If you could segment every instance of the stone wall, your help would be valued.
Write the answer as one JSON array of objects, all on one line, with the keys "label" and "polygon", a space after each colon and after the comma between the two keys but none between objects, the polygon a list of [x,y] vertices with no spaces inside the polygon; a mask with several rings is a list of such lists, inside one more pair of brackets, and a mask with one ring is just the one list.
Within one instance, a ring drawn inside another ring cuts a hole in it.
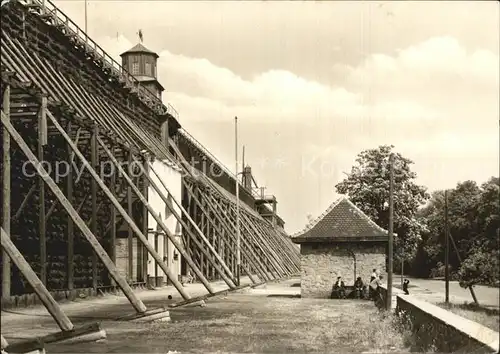
[{"label": "stone wall", "polygon": [[477,323],[457,315],[451,312],[430,303],[416,299],[410,295],[397,295],[397,301],[396,310],[406,328],[410,328],[413,334],[414,351],[427,352],[430,350],[436,352],[499,353],[499,333]]},{"label": "stone wall", "polygon": [[356,277],[360,276],[366,284],[367,283],[374,268],[378,269],[383,274],[385,274],[385,247],[383,243],[341,244],[323,243],[306,243],[301,245],[301,296],[309,298],[329,298],[333,284],[338,276],[343,276],[346,285],[353,285]]}]

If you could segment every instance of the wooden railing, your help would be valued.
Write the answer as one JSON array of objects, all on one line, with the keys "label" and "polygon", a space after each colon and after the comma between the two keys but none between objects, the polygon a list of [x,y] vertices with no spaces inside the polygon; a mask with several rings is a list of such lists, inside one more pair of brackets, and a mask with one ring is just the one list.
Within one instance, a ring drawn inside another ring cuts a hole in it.
[{"label": "wooden railing", "polygon": [[94,58],[98,61],[102,61],[104,67],[109,70],[111,75],[115,76],[120,82],[124,82],[128,86],[133,87],[136,91],[140,100],[153,110],[157,115],[164,115],[168,114],[178,120],[178,112],[168,103],[164,103],[152,92],[141,84],[134,76],[129,73],[115,60],[108,54],[82,30],[79,26],[60,10],[49,0],[11,0],[11,2],[16,1],[25,6],[31,9],[31,12],[39,15],[42,20],[47,24],[58,28],[68,35],[73,36],[78,43],[86,48],[87,51],[93,54]]}]

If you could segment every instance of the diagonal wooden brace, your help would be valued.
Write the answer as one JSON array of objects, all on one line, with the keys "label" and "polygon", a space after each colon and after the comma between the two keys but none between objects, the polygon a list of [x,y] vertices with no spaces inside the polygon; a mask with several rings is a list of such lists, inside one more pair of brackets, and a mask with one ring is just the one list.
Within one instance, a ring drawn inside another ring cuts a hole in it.
[{"label": "diagonal wooden brace", "polygon": [[12,261],[18,268],[32,287],[50,314],[56,322],[62,331],[71,331],[74,327],[72,323],[62,310],[59,305],[54,299],[20,252],[10,239],[9,235],[5,232],[3,228],[0,228],[1,234],[1,245]]},{"label": "diagonal wooden brace", "polygon": [[[1,112],[1,119],[2,123],[7,129],[11,137],[19,146],[25,155],[36,168],[39,174],[52,192],[60,202],[93,248],[113,278],[120,287],[137,312],[146,312],[146,307],[142,301],[136,297],[131,288],[124,278],[120,275],[117,268],[109,257],[107,253],[79,215],[54,181],[43,167],[24,140],[19,134],[12,124],[7,120],[3,112]],[[53,119],[52,115],[48,111],[48,117]],[[57,126],[64,132],[59,125]]]},{"label": "diagonal wooden brace", "polygon": [[[225,263],[209,241],[207,239],[191,217],[185,210],[175,197],[169,190],[158,174],[151,164],[150,169],[160,182],[162,186],[171,197],[174,202],[180,209],[182,211],[208,248],[222,267],[222,270],[218,267],[217,263],[213,261],[211,255],[203,248],[200,250],[205,253],[209,260],[216,268],[226,283],[231,288],[235,288],[236,286],[232,280],[228,278],[224,272],[225,271],[229,277],[234,278],[233,275]],[[187,229],[185,224],[181,217],[173,207],[168,202],[167,198],[163,192],[151,178],[147,176],[151,185],[159,195],[178,221],[180,222],[183,227]],[[141,164],[142,173],[146,173]]]},{"label": "diagonal wooden brace", "polygon": [[[179,243],[171,232],[158,215],[153,209],[139,189],[135,186],[130,178],[109,150],[102,140],[98,137],[98,141],[119,172],[139,199],[148,210],[155,220],[165,233],[172,243],[183,257],[209,292],[210,293],[215,293],[211,285],[195,264],[187,252]],[[186,301],[191,297],[185,292],[183,287],[180,283],[166,266],[161,258],[150,244],[147,239],[137,228],[132,221],[131,227],[137,229],[136,235],[142,240],[146,247],[160,267],[165,272],[176,288],[181,294]],[[115,205],[121,214],[122,207],[119,205]],[[123,213],[124,219],[129,216]]]}]

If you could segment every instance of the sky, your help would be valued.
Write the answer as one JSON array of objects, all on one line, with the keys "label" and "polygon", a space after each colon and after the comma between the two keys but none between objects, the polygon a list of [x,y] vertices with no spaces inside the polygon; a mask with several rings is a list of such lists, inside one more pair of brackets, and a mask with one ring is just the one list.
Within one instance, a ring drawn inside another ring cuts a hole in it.
[{"label": "sky", "polygon": [[[145,46],[159,54],[158,78],[164,87],[163,100],[173,105],[179,113],[179,123],[231,170],[235,171],[234,132],[234,116],[238,117],[239,152],[245,145],[245,163],[250,164],[257,183],[278,198],[278,214],[284,219],[286,232],[293,233],[300,230],[308,223],[307,215],[318,216],[338,197],[334,187],[350,170],[358,153],[385,144],[395,145],[395,150],[413,161],[418,183],[427,187],[429,191],[454,187],[459,181],[474,180],[480,183],[499,173],[499,7],[496,1],[415,2],[337,1],[314,2],[260,1],[108,1],[87,1],[87,28],[89,35],[111,55],[118,60],[121,53],[139,42],[137,31],[142,29]],[[84,27],[84,1],[60,0],[54,2],[78,24]]]}]

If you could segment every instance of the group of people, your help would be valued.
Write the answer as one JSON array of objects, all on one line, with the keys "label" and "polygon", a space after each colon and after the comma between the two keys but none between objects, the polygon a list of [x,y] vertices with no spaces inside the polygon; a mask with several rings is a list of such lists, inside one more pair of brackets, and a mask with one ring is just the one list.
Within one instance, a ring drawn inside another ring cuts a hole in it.
[{"label": "group of people", "polygon": [[[380,292],[380,288],[383,278],[379,273],[377,269],[373,269],[370,279],[368,290],[368,294],[369,298],[375,301],[380,300],[381,296]],[[331,297],[333,298],[346,299],[346,287],[344,282],[341,276],[338,276],[336,281],[332,289],[332,293]],[[365,293],[366,287],[363,282],[361,277],[357,277],[357,278],[354,284],[354,297],[359,299],[365,297]],[[407,296],[409,293],[408,289],[409,281],[408,279],[405,279],[403,283],[403,290]]]},{"label": "group of people", "polygon": [[[368,286],[369,294],[369,298],[374,300],[378,297],[379,291],[379,287],[383,278],[376,269],[373,269],[373,272],[370,278],[369,287]],[[336,281],[332,289],[332,296],[341,299],[346,299],[346,286],[341,276],[338,276]],[[366,287],[361,277],[357,277],[357,278],[354,284],[354,297],[359,299],[365,297]]]}]

